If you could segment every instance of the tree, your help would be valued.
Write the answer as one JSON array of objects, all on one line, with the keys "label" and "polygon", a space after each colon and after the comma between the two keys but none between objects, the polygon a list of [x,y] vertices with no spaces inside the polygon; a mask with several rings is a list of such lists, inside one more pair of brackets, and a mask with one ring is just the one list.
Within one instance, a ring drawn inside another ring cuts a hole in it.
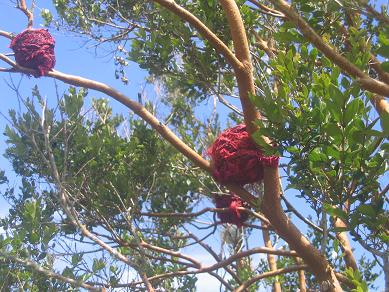
[{"label": "tree", "polygon": [[[194,291],[198,273],[207,273],[218,280],[223,290],[252,291],[269,286],[275,291],[317,289],[333,291],[349,290],[364,291],[373,286],[377,275],[372,269],[378,263],[385,276],[385,287],[389,290],[388,251],[389,233],[387,183],[384,179],[388,146],[385,140],[389,131],[388,104],[384,96],[389,96],[389,73],[388,64],[389,37],[387,7],[383,6],[380,11],[366,1],[295,1],[291,4],[278,0],[268,2],[223,0],[217,1],[102,1],[54,0],[56,12],[41,10],[47,25],[81,33],[98,46],[110,46],[117,66],[116,77],[127,83],[126,64],[133,60],[150,73],[150,81],[163,85],[163,111],[158,111],[152,102],[137,102],[104,83],[51,70],[47,76],[71,85],[66,94],[57,97],[58,107],[50,108],[37,87],[32,89],[32,99],[23,99],[25,112],[10,111],[10,123],[5,130],[8,146],[6,154],[21,182],[16,190],[3,172],[0,183],[8,186],[3,195],[12,205],[9,215],[0,222],[5,231],[0,242],[0,260],[10,271],[1,275],[6,286],[34,290],[60,290],[81,287],[92,290],[122,288],[152,291]],[[253,185],[217,184],[210,175],[213,166],[201,155],[220,132],[221,124],[241,123],[245,123],[252,138],[267,155],[281,155],[280,171],[288,185],[282,189],[278,167],[265,166],[263,182]],[[211,200],[215,194],[231,191],[243,199],[249,206],[239,209],[248,213],[251,219],[241,227],[218,222],[215,214],[229,210],[212,207]],[[114,115],[106,99],[97,99],[87,106],[88,89],[93,89],[120,102],[139,117]],[[211,98],[226,106],[230,111],[227,117],[214,113],[204,121],[198,118],[198,108]],[[287,198],[289,189],[295,189],[315,218],[304,218]],[[207,266],[186,252],[189,246],[195,246],[208,252],[216,263]],[[22,67],[6,55],[0,53],[0,59],[9,65],[3,72],[33,74],[34,70]],[[355,259],[349,235],[371,258]],[[17,7],[26,14],[29,28],[33,23],[33,7],[29,10],[24,1],[17,1]],[[305,235],[295,224],[300,218],[309,228]],[[68,266],[60,271],[56,257],[63,256]],[[218,251],[214,241],[222,233],[222,253]],[[256,254],[267,254],[266,260],[254,261]],[[259,247],[258,230],[262,231],[264,247]],[[14,35],[0,30],[0,36],[12,39]],[[230,102],[239,97],[241,109]],[[273,244],[281,240],[281,249]],[[210,223],[202,226],[205,217]]]}]

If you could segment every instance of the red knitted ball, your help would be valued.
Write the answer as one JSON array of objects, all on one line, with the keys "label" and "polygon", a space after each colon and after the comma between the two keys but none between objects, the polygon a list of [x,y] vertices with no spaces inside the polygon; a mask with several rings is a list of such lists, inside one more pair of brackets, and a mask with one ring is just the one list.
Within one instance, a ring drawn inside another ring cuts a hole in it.
[{"label": "red knitted ball", "polygon": [[263,179],[263,166],[273,166],[277,168],[279,157],[275,156],[264,156],[263,152],[258,147],[250,137],[244,124],[240,124],[221,133],[210,148],[208,149],[208,153],[211,157],[212,161],[212,174],[215,180],[221,183],[236,183],[242,185],[259,181]]},{"label": "red knitted ball", "polygon": [[243,222],[247,221],[249,215],[248,212],[239,210],[238,207],[248,207],[247,203],[243,201],[237,196],[234,194],[230,195],[216,195],[214,199],[215,199],[216,208],[229,208],[229,210],[227,211],[217,213],[218,217],[222,223],[229,223],[234,224],[238,226],[242,226]]},{"label": "red knitted ball", "polygon": [[38,72],[37,77],[46,75],[55,65],[56,60],[55,59],[54,49],[55,45],[55,40],[46,29],[26,29],[15,37],[11,42],[10,47],[15,52],[15,59],[18,64],[24,67],[37,70]]}]

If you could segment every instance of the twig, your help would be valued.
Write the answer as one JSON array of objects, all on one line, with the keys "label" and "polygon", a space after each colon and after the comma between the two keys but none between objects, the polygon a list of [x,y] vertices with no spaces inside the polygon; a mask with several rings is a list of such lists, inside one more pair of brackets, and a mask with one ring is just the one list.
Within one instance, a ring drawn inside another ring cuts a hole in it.
[{"label": "twig", "polygon": [[[310,220],[309,220],[306,218],[298,211],[294,207],[286,198],[283,194],[281,197],[282,199],[285,203],[288,210],[289,210],[295,214],[298,218],[318,232],[323,233],[323,229],[315,224]],[[331,239],[335,239],[335,238],[332,234],[328,234],[328,235]]]},{"label": "twig", "polygon": [[271,8],[261,3],[256,0],[249,0],[249,2],[250,2],[256,6],[261,10],[261,12],[272,16],[281,18],[285,18],[285,15],[281,12],[277,10]]},{"label": "twig", "polygon": [[267,217],[278,234],[287,241],[310,268],[319,281],[330,281],[334,291],[342,291],[342,290],[332,268],[328,262],[313,245],[309,242],[307,238],[303,236],[299,230],[290,220],[284,212],[280,203],[280,193],[281,195],[279,180],[278,168],[274,167],[265,167],[264,176],[264,195],[262,205],[262,211]]},{"label": "twig", "polygon": [[17,257],[0,251],[0,257],[4,258],[5,259],[22,265],[26,267],[32,268],[35,271],[44,275],[49,278],[53,278],[72,285],[76,287],[81,287],[87,289],[91,291],[101,291],[101,289],[87,284],[80,280],[75,280],[56,273],[50,270],[48,270],[42,267],[36,263],[30,260],[26,259],[22,259]]},{"label": "twig", "polygon": [[[192,274],[208,273],[215,270],[222,268],[241,258],[249,255],[253,251],[251,250],[247,251],[241,252],[232,256],[227,259],[209,266],[205,267],[195,270],[189,270],[172,272],[158,275],[150,277],[149,280],[152,281],[169,277],[176,276],[180,276]],[[293,252],[289,251],[277,250],[273,250],[265,248],[257,248],[257,250],[261,250],[261,252],[266,253],[270,253],[285,256],[298,256]],[[305,268],[307,267],[303,266]],[[253,252],[256,253],[258,252]],[[133,283],[136,284],[138,283]]]},{"label": "twig", "polygon": [[202,267],[201,263],[194,258],[187,255],[183,254],[182,253],[170,250],[160,247],[149,244],[144,241],[142,241],[141,244],[142,247],[158,252],[170,255],[170,256],[175,257],[181,258],[186,260],[194,264],[197,268],[201,268]]},{"label": "twig", "polygon": [[[130,99],[120,92],[104,83],[77,76],[66,74],[65,74],[55,70],[48,72],[47,76],[63,81],[65,83],[72,85],[96,90],[106,94],[132,110],[135,113],[148,123],[163,137],[180,152],[202,169],[211,174],[211,167],[209,162],[187,145],[179,138],[167,127],[161,122],[144,107],[140,104]],[[257,198],[240,186],[231,184],[232,185],[226,185],[230,190],[241,197],[253,207],[257,207]],[[34,70],[20,66],[3,54],[0,54],[0,59],[11,65],[15,70],[14,72],[24,73],[30,75],[36,73]]]},{"label": "twig", "polygon": [[367,12],[374,16],[375,18],[384,23],[387,25],[389,25],[389,17],[386,15],[382,13],[380,13],[373,8],[368,2],[363,2],[361,3],[365,3],[365,7]]},{"label": "twig", "polygon": [[256,43],[259,47],[261,49],[267,54],[270,59],[272,59],[275,55],[271,48],[269,47],[267,42],[263,40],[257,32],[253,30],[252,33],[254,34],[255,40],[256,38],[257,43]]},{"label": "twig", "polygon": [[247,288],[256,282],[264,278],[272,277],[278,275],[296,271],[307,269],[309,267],[306,265],[296,265],[298,266],[294,266],[286,268],[279,269],[275,271],[266,272],[253,277],[249,280],[247,281],[235,290],[235,292],[241,292],[246,291]]},{"label": "twig", "polygon": [[35,5],[35,1],[33,0],[32,3],[30,11],[27,7],[26,2],[25,0],[18,0],[16,8],[17,8],[23,12],[26,15],[28,22],[27,28],[29,29],[32,28],[33,24],[33,15],[32,11]]},{"label": "twig", "polygon": [[11,36],[13,35],[5,31],[1,30],[0,31],[0,36],[7,37],[5,38],[12,39],[13,37]]},{"label": "twig", "polygon": [[[215,251],[207,244],[200,240],[197,236],[190,232],[185,228],[184,228],[188,233],[188,235],[192,238],[201,246],[218,262],[219,262],[223,259],[218,255],[217,255]],[[241,284],[241,281],[237,274],[228,266],[226,266],[225,265],[224,270],[232,276],[237,283]],[[231,290],[233,290],[232,287]]]},{"label": "twig", "polygon": [[[87,229],[85,225],[80,222],[76,213],[76,211],[72,208],[72,204],[69,200],[69,195],[61,180],[61,177],[57,168],[54,155],[52,149],[50,145],[50,128],[46,124],[45,116],[46,110],[46,103],[44,102],[42,106],[42,111],[41,126],[43,131],[45,147],[48,154],[48,167],[51,171],[56,185],[59,190],[60,198],[59,197],[60,204],[71,223],[76,227],[78,227],[83,235],[103,248],[113,256],[119,260],[132,267],[136,267],[136,264],[131,261],[125,256],[121,253],[102,240],[97,236]],[[151,285],[146,279],[144,282],[148,291],[149,292],[153,292],[155,291]]]},{"label": "twig", "polygon": [[373,79],[363,72],[356,66],[341,55],[333,48],[328,45],[309,25],[288,3],[282,0],[272,0],[273,4],[287,16],[288,20],[295,24],[296,27],[301,31],[305,38],[315,45],[321,52],[335,64],[339,66],[342,70],[355,78],[360,83],[361,87],[374,93],[385,96],[389,96],[389,85],[377,80]]},{"label": "twig", "polygon": [[153,0],[172,12],[176,15],[188,22],[200,32],[200,34],[212,44],[216,51],[223,55],[227,60],[231,66],[237,69],[242,69],[243,65],[225,44],[206,26],[195,16],[191,13],[179,5],[173,0]]}]

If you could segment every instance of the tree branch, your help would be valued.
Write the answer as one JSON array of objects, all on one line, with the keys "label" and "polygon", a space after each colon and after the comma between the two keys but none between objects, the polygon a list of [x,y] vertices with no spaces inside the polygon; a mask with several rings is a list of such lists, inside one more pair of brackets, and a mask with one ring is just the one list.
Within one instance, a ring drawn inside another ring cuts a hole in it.
[{"label": "tree branch", "polygon": [[288,20],[295,24],[296,27],[301,31],[305,38],[315,45],[323,54],[343,70],[343,71],[352,76],[358,81],[363,88],[374,93],[385,96],[389,96],[389,85],[370,77],[349,61],[326,43],[309,25],[288,3],[282,0],[272,0],[271,2],[282,12],[287,16]]},{"label": "tree branch", "polygon": [[[211,167],[209,162],[187,145],[145,108],[141,104],[134,101],[115,89],[103,83],[78,76],[66,74],[65,74],[55,70],[48,72],[47,76],[63,81],[65,83],[76,86],[92,89],[104,93],[113,98],[130,109],[148,123],[163,137],[181,153],[202,169],[211,174]],[[256,207],[258,203],[257,198],[240,186],[236,185],[226,185],[230,190],[240,196],[253,207]],[[11,72],[18,73],[22,73],[32,75],[36,73],[34,70],[20,66],[3,54],[0,54],[0,59],[12,66],[14,70]]]},{"label": "tree branch", "polygon": [[31,10],[28,9],[25,0],[18,0],[16,8],[17,8],[23,12],[26,15],[28,22],[27,28],[30,29],[33,27],[33,15],[32,11],[35,5],[35,1],[33,0],[32,1]]},{"label": "tree branch", "polygon": [[386,15],[382,13],[380,13],[373,8],[367,1],[365,4],[366,11],[372,15],[377,19],[387,25],[389,25],[389,17]]},{"label": "tree branch", "polygon": [[0,36],[6,37],[7,38],[11,40],[13,37],[11,36],[13,35],[5,31],[1,30],[0,31]]},{"label": "tree branch", "polygon": [[[235,254],[227,259],[223,260],[212,265],[195,270],[189,270],[172,272],[154,276],[150,277],[148,281],[153,281],[159,279],[161,279],[173,276],[180,276],[192,274],[208,273],[215,270],[222,268],[243,257],[245,257],[251,254],[258,253],[268,253],[275,254],[283,256],[298,256],[293,251],[275,250],[267,249],[269,248],[257,248]],[[138,283],[134,283],[135,286]]]},{"label": "tree branch", "polygon": [[[358,271],[358,267],[355,259],[353,253],[349,240],[347,236],[347,233],[343,231],[344,232],[337,232],[337,234],[336,235],[339,241],[341,247],[344,253],[344,262],[345,260],[346,267],[351,268],[355,271]],[[345,223],[339,218],[334,218],[334,226],[344,228],[342,227],[347,227]]]},{"label": "tree branch", "polygon": [[[50,145],[50,127],[47,126],[45,117],[46,111],[46,103],[43,103],[41,123],[44,139],[45,146],[48,156],[48,167],[51,171],[56,185],[59,191],[60,198],[59,199],[60,205],[70,221],[75,227],[80,229],[80,230],[83,235],[103,248],[113,256],[117,259],[130,266],[137,270],[137,265],[131,261],[124,255],[106,243],[97,236],[87,229],[87,227],[79,221],[76,212],[72,207],[72,204],[69,200],[69,195],[67,191],[62,182],[61,177],[57,168],[56,162],[54,156],[53,151]],[[143,271],[139,271],[140,275],[143,280],[148,292],[153,292],[155,291],[148,280]]]},{"label": "tree branch", "polygon": [[243,67],[243,65],[235,56],[227,46],[205,25],[195,16],[184,8],[179,5],[173,0],[152,0],[159,4],[189,23],[195,28],[196,28],[203,37],[211,43],[217,52],[224,56],[232,67],[238,69]]},{"label": "tree branch", "polygon": [[[307,286],[306,283],[305,271],[303,270],[299,270],[298,272],[299,286],[300,292],[305,292],[307,291],[306,286]],[[296,264],[301,266],[302,262],[301,258],[295,258]]]},{"label": "tree branch", "polygon": [[261,10],[261,12],[272,16],[281,18],[285,18],[285,15],[279,11],[271,8],[263,4],[256,0],[247,0],[256,6]]},{"label": "tree branch", "polygon": [[[267,254],[267,258],[269,267],[269,270],[273,272],[277,270],[277,265],[276,258],[271,254]],[[264,243],[267,248],[273,248],[273,246],[270,238],[270,234],[268,230],[264,230],[262,231]],[[275,280],[273,283],[273,287],[272,292],[281,292],[281,285],[279,281]],[[261,225],[264,226],[264,224]]]},{"label": "tree branch", "polygon": [[85,283],[80,280],[75,280],[56,273],[52,271],[46,269],[37,264],[37,263],[27,259],[22,259],[12,255],[10,255],[0,251],[0,256],[5,259],[22,265],[23,266],[30,268],[37,272],[42,274],[49,278],[51,278],[59,280],[63,282],[71,284],[72,286],[85,288],[91,291],[101,291],[101,289],[90,285]]},{"label": "tree branch", "polygon": [[253,277],[249,280],[247,281],[235,290],[235,292],[240,292],[247,291],[246,289],[256,282],[262,279],[275,276],[278,275],[287,273],[306,269],[309,266],[305,265],[297,265],[299,266],[294,266],[286,268],[279,269],[275,271],[266,272]]},{"label": "tree branch", "polygon": [[[264,195],[264,199],[262,203],[262,209],[264,213],[278,233],[304,260],[314,272],[319,281],[329,281],[334,291],[342,291],[333,271],[327,260],[323,257],[320,254],[290,221],[287,217],[282,209],[280,202],[280,191],[278,167],[265,167],[264,172],[264,184],[265,188]],[[249,49],[242,19],[241,19],[239,10],[234,0],[220,0],[228,19],[232,37],[237,57],[245,65],[246,71],[235,71],[237,78],[240,95],[245,118],[245,123],[251,135],[257,128],[252,124],[259,116],[248,97],[249,94],[255,94],[255,90]]]},{"label": "tree branch", "polygon": [[253,134],[258,128],[253,122],[261,117],[255,107],[250,100],[249,94],[255,94],[255,89],[252,66],[248,42],[244,25],[239,9],[234,0],[220,0],[220,1],[228,20],[232,38],[234,45],[236,57],[243,64],[243,68],[234,68],[235,73],[237,80],[240,98],[244,116],[244,120],[249,134]]},{"label": "tree branch", "polygon": [[[190,232],[185,228],[184,228],[188,233],[188,235],[192,238],[202,247],[218,262],[222,261],[222,258],[218,255],[216,253],[211,247],[199,239],[197,236]],[[240,279],[237,275],[229,266],[225,266],[224,269],[226,271],[230,274],[233,279],[239,284],[241,284],[241,280]]]},{"label": "tree branch", "polygon": [[[315,230],[321,233],[323,233],[324,232],[322,228],[318,226],[311,221],[306,218],[299,212],[297,210],[286,198],[283,194],[281,197],[282,199],[285,203],[287,208],[301,220],[309,226],[313,228]],[[328,234],[329,237],[333,239],[336,237],[331,234]]]},{"label": "tree branch", "polygon": [[285,214],[280,203],[280,196],[281,192],[280,188],[279,179],[278,168],[274,167],[265,167],[264,176],[264,195],[262,205],[262,210],[269,220],[276,231],[298,254],[310,268],[319,281],[330,281],[333,291],[342,291],[342,290],[332,268],[324,257],[320,253],[301,233]]}]

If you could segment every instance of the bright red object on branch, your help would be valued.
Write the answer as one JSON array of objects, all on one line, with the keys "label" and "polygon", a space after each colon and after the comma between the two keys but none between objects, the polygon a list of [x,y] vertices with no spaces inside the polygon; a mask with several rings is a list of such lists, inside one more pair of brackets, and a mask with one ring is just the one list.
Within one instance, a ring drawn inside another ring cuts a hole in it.
[{"label": "bright red object on branch", "polygon": [[230,195],[215,195],[215,202],[216,208],[228,208],[228,210],[223,212],[218,212],[217,215],[222,223],[229,223],[234,224],[238,226],[242,226],[245,221],[247,221],[249,215],[248,212],[239,210],[240,207],[248,207],[247,204],[234,194]]},{"label": "bright red object on branch", "polygon": [[26,68],[34,69],[38,71],[37,77],[44,76],[54,67],[56,62],[54,53],[55,41],[49,32],[45,29],[26,29],[11,40],[10,48],[14,51],[16,63]]},{"label": "bright red object on branch", "polygon": [[263,179],[263,167],[265,166],[278,167],[279,156],[264,156],[263,152],[258,147],[250,137],[244,124],[240,124],[221,133],[210,148],[207,150],[212,159],[212,174],[215,180],[223,184],[234,183],[242,185],[257,182]]}]

